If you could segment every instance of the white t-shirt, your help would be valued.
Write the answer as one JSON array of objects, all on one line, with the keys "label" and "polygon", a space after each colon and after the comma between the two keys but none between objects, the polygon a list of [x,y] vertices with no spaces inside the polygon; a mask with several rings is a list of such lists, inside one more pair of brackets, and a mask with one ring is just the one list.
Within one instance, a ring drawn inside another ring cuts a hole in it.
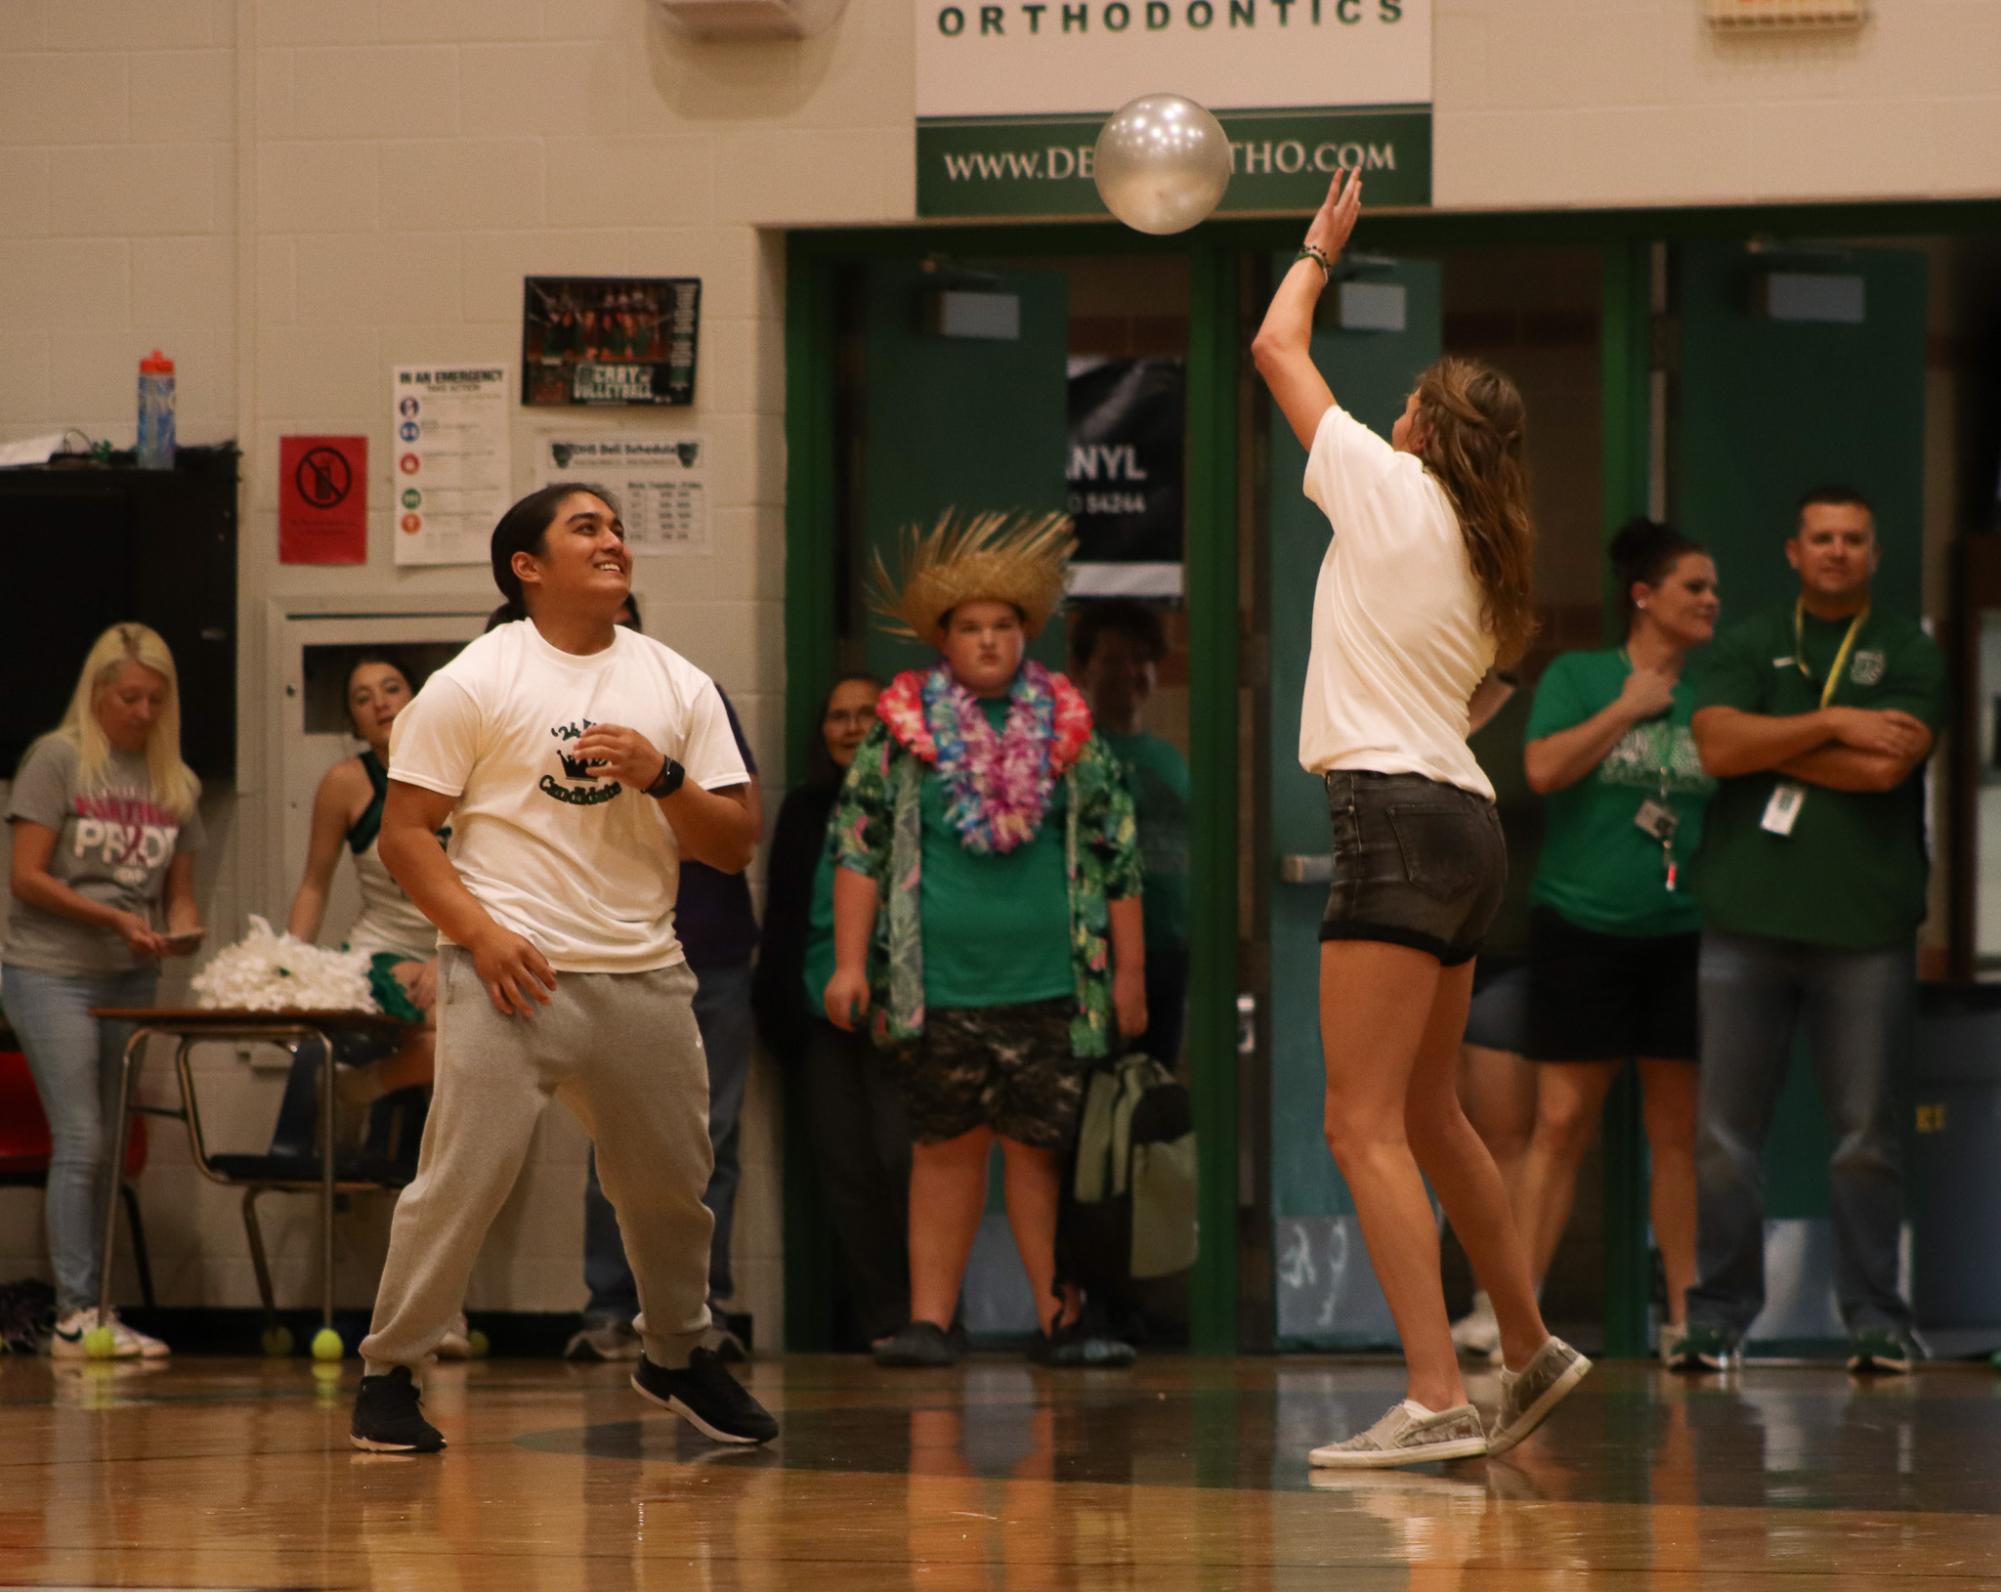
[{"label": "white t-shirt", "polygon": [[1301,718],[1300,761],[1310,773],[1350,770],[1416,774],[1492,799],[1494,790],[1466,744],[1470,696],[1495,662],[1496,644],[1482,617],[1483,593],[1468,558],[1457,516],[1444,490],[1415,456],[1397,451],[1338,406],[1329,408],[1316,430],[1304,478],[1304,494],[1326,514],[1335,532],[1318,575]]},{"label": "white t-shirt", "polygon": [[392,725],[390,778],[456,798],[447,851],[467,888],[497,922],[532,941],[558,972],[644,972],[683,961],[673,922],[679,870],[678,844],[657,800],[562,758],[568,744],[594,723],[631,727],[685,767],[688,780],[710,790],[748,782],[720,697],[709,678],[667,647],[621,626],[611,647],[583,658],[549,645],[530,620],[505,624],[473,642],[429,679]]}]

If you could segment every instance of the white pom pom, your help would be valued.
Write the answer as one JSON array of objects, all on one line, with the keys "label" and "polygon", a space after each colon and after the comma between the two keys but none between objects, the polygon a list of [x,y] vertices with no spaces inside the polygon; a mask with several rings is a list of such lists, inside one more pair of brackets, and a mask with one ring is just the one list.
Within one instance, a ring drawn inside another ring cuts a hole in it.
[{"label": "white pom pom", "polygon": [[191,982],[200,1007],[205,1009],[359,1011],[378,1011],[369,983],[370,957],[364,952],[343,952],[317,947],[287,934],[275,934],[265,919],[251,915],[248,935],[217,953]]}]

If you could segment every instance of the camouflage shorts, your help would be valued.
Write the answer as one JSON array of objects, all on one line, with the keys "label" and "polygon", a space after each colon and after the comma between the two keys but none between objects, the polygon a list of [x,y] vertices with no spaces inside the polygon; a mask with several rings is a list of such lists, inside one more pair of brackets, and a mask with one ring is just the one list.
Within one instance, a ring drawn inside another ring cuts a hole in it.
[{"label": "camouflage shorts", "polygon": [[922,1037],[910,1052],[903,1076],[912,1137],[919,1144],[937,1144],[983,1126],[1020,1143],[1053,1150],[1066,1146],[1075,1130],[1088,1064],[1072,1056],[1069,1033],[1076,1002],[1063,998],[992,1008],[929,1009]]}]

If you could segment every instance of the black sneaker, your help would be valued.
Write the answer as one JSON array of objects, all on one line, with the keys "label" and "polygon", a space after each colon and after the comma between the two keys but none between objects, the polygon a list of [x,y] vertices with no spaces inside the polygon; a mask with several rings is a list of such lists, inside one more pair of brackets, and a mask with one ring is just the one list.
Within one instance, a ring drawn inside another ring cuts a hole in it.
[{"label": "black sneaker", "polygon": [[642,1357],[632,1378],[632,1387],[642,1396],[674,1413],[716,1442],[754,1444],[770,1441],[780,1433],[777,1421],[733,1378],[713,1351],[697,1347],[692,1353],[687,1368],[673,1371]]},{"label": "black sneaker", "polygon": [[408,1366],[396,1366],[386,1375],[362,1377],[351,1424],[351,1442],[356,1449],[374,1452],[407,1453],[433,1453],[448,1446],[442,1434],[421,1415],[419,1393]]},{"label": "black sneaker", "polygon": [[1048,1334],[1039,1331],[1029,1345],[1027,1356],[1031,1362],[1050,1367],[1070,1368],[1077,1367],[1115,1368],[1133,1365],[1138,1353],[1132,1344],[1106,1334],[1088,1331],[1079,1320]]},{"label": "black sneaker", "polygon": [[957,1364],[962,1352],[961,1342],[931,1322],[916,1320],[908,1323],[873,1351],[874,1363],[886,1367],[949,1367]]},{"label": "black sneaker", "polygon": [[1882,1374],[1908,1375],[1918,1361],[1926,1357],[1924,1347],[1913,1338],[1891,1329],[1873,1329],[1857,1333],[1851,1339],[1847,1370],[1858,1375]]}]

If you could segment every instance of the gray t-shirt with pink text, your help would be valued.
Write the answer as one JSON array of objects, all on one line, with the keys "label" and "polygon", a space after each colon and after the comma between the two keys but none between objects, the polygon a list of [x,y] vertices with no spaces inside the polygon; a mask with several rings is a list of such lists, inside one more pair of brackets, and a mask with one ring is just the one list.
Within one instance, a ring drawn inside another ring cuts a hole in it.
[{"label": "gray t-shirt with pink text", "polygon": [[[183,820],[154,798],[145,757],[113,751],[91,790],[78,787],[78,748],[53,734],[32,745],[16,772],[7,809],[8,822],[28,821],[55,831],[58,837],[48,865],[48,874],[90,900],[142,916],[157,929],[164,926],[163,899],[168,869],[175,855],[200,849],[204,836],[198,811]],[[42,972],[73,975],[124,971],[140,966],[143,960],[115,931],[71,918],[16,898],[10,902],[4,956],[6,963]]]}]

